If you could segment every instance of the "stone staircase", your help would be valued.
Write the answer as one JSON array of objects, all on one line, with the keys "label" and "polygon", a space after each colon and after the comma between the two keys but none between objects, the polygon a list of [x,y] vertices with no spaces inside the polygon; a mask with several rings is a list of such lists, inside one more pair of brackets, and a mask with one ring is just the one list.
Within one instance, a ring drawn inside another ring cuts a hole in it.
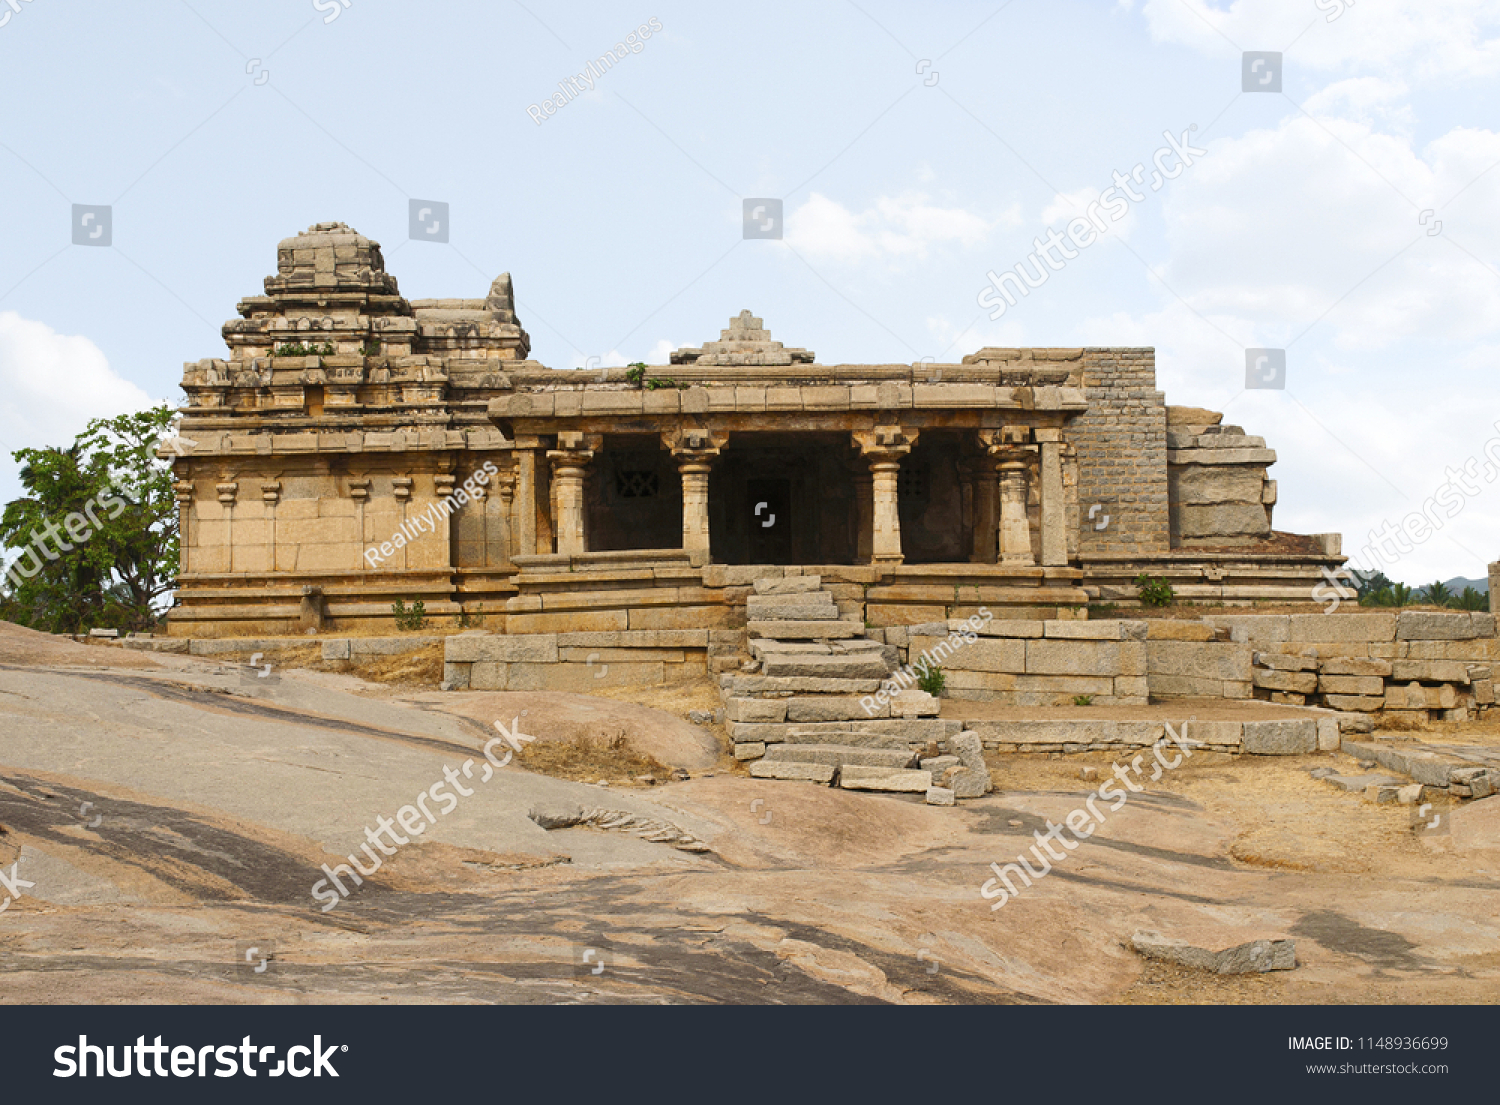
[{"label": "stone staircase", "polygon": [[754,592],[747,597],[747,646],[752,659],[743,670],[720,675],[726,720],[737,759],[751,762],[750,773],[756,778],[802,780],[857,790],[924,793],[932,804],[951,804],[955,797],[978,797],[991,789],[978,736],[964,731],[962,721],[940,719],[938,699],[912,687],[878,702],[875,696],[899,663],[895,648],[865,637],[863,622],[842,617],[832,595],[823,588],[818,575],[754,580]]}]

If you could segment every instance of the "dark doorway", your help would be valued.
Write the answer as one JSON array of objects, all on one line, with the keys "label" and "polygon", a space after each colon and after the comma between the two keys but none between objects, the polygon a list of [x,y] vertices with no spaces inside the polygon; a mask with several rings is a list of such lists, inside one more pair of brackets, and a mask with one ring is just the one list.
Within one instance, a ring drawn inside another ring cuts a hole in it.
[{"label": "dark doorway", "polygon": [[747,481],[747,507],[752,514],[747,523],[749,539],[749,562],[755,564],[781,565],[792,563],[792,547],[791,482],[784,479],[756,479]]}]

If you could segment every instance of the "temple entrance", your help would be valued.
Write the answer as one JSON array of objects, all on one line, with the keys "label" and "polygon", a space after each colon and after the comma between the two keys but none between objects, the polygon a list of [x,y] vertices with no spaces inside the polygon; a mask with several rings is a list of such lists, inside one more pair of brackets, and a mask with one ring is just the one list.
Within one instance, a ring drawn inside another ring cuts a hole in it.
[{"label": "temple entrance", "polygon": [[752,516],[748,523],[750,564],[792,564],[792,534],[794,529],[791,494],[791,481],[784,479],[759,479],[748,481],[746,503],[751,505]]},{"label": "temple entrance", "polygon": [[732,435],[710,477],[711,558],[718,564],[856,564],[858,522],[855,499],[855,476],[859,466],[846,433],[756,434],[743,432]]}]

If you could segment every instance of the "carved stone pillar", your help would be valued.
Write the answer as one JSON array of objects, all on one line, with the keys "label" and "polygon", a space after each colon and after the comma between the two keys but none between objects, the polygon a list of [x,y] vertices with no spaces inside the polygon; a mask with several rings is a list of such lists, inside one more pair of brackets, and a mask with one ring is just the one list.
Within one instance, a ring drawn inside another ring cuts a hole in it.
[{"label": "carved stone pillar", "polygon": [[[516,553],[513,505],[516,491],[517,477],[515,467],[502,469],[492,480],[499,503],[499,522],[501,531],[499,543],[500,563],[511,564]],[[494,566],[489,546],[487,525],[485,566]]]},{"label": "carved stone pillar", "polygon": [[190,554],[197,537],[196,532],[190,532],[190,519],[195,486],[191,480],[183,479],[174,482],[173,488],[179,514],[179,573],[185,575],[191,571]]},{"label": "carved stone pillar", "polygon": [[547,458],[552,463],[555,503],[556,552],[561,555],[580,555],[587,551],[587,536],[585,530],[584,485],[588,465],[602,444],[601,435],[586,435],[576,432],[558,433],[558,448],[547,452]]},{"label": "carved stone pillar", "polygon": [[870,563],[873,553],[873,478],[867,470],[852,476],[855,493],[857,536],[856,562],[861,563]]},{"label": "carved stone pillar", "polygon": [[1065,446],[1061,428],[1038,428],[1034,432],[1040,451],[1039,476],[1041,547],[1041,563],[1045,566],[1064,566],[1068,563],[1066,508],[1062,453]]},{"label": "carved stone pillar", "polygon": [[871,563],[895,565],[903,562],[898,499],[898,478],[901,463],[916,442],[919,433],[896,426],[883,426],[867,432],[857,432],[852,435],[854,443],[869,464],[871,483]]},{"label": "carved stone pillar", "polygon": [[995,462],[999,475],[999,503],[998,556],[1000,564],[1034,565],[1027,511],[1028,484],[1031,450],[1025,443],[1029,433],[1028,427],[1006,427],[1000,431],[981,431],[981,438]]},{"label": "carved stone pillar", "polygon": [[681,478],[683,550],[701,553],[706,564],[710,554],[711,542],[709,512],[709,477],[713,464],[728,441],[728,434],[699,428],[684,428],[662,433],[663,446],[670,451],[678,466]]},{"label": "carved stone pillar", "polygon": [[514,497],[512,529],[517,553],[525,555],[533,555],[541,551],[538,546],[537,509],[538,496],[537,477],[537,442],[535,438],[517,438],[515,444],[516,472],[516,484]]}]

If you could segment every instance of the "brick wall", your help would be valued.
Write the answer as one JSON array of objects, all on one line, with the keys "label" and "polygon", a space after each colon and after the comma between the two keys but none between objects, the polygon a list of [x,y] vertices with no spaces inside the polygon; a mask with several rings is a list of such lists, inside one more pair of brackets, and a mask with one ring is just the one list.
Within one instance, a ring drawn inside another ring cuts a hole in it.
[{"label": "brick wall", "polygon": [[[1078,501],[1081,515],[1080,553],[1085,556],[1102,553],[1147,554],[1167,551],[1170,546],[1168,507],[1166,413],[1163,394],[1156,390],[1154,349],[1088,348],[1083,355],[1084,384],[1090,405],[1088,410],[1070,423],[1069,436],[1078,451]],[[1100,503],[1111,518],[1107,528],[1098,531],[1086,521],[1091,504]]]}]

